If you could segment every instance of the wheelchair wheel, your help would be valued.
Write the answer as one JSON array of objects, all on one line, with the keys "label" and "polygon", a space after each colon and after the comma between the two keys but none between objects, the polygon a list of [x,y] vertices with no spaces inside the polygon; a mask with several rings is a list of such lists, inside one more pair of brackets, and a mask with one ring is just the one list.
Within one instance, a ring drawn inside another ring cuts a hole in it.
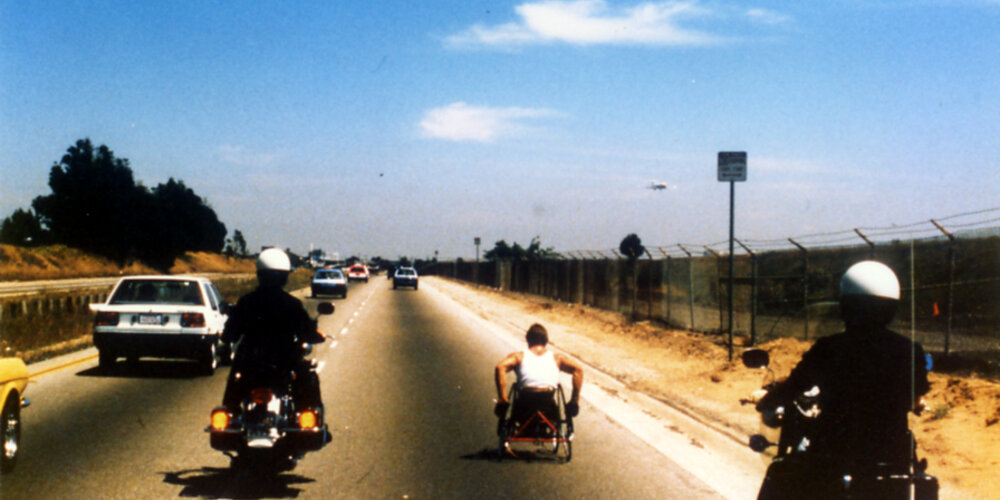
[{"label": "wheelchair wheel", "polygon": [[566,413],[566,403],[564,394],[561,384],[557,391],[557,399],[560,419],[557,423],[557,428],[556,445],[554,450],[556,459],[561,463],[565,463],[570,461],[572,457],[572,447],[573,431],[572,418]]},{"label": "wheelchair wheel", "polygon": [[501,460],[508,457],[513,458],[518,458],[518,456],[510,446],[509,438],[513,436],[516,432],[512,418],[513,404],[517,395],[517,388],[515,383],[510,389],[508,396],[508,401],[512,403],[509,405],[505,414],[499,419],[497,432],[499,440],[497,455],[498,459]]}]

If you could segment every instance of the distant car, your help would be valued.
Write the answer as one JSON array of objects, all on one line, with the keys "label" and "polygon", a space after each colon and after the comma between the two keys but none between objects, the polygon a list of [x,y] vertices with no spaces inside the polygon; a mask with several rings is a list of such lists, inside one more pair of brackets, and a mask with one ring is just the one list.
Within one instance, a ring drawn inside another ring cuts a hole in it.
[{"label": "distant car", "polygon": [[213,373],[223,359],[231,360],[232,346],[223,345],[221,338],[230,304],[224,303],[214,284],[208,278],[185,276],[137,276],[120,279],[104,304],[90,304],[95,314],[93,341],[99,352],[99,363],[102,368],[110,368],[121,356],[132,362],[141,357],[185,358],[199,361],[208,374]]},{"label": "distant car", "polygon": [[317,297],[320,295],[338,295],[343,298],[346,298],[348,292],[347,279],[341,270],[337,269],[321,269],[316,271],[311,283],[311,292],[313,297]]},{"label": "distant car", "polygon": [[0,358],[0,474],[7,474],[13,471],[17,460],[21,444],[21,427],[20,408],[28,406],[29,402],[23,395],[29,380],[29,373],[24,362],[20,358],[10,357]]},{"label": "distant car", "polygon": [[395,272],[393,276],[393,289],[396,289],[400,287],[408,287],[412,286],[414,290],[418,290],[418,275],[414,268],[410,267],[400,267]]},{"label": "distant car", "polygon": [[369,272],[366,266],[362,264],[354,264],[348,268],[347,273],[348,279],[352,281],[356,280],[361,281],[368,282],[369,276]]}]

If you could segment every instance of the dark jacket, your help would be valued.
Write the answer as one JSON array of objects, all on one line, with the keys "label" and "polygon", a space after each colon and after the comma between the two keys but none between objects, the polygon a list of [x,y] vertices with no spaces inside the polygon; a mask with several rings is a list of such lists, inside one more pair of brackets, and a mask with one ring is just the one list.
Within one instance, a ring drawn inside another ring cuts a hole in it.
[{"label": "dark jacket", "polygon": [[824,454],[835,459],[857,464],[862,463],[908,460],[911,454],[907,415],[921,396],[929,391],[926,357],[921,345],[884,328],[873,328],[862,331],[850,331],[819,339],[806,353],[787,379],[770,392],[760,403],[760,407],[773,407],[790,401],[802,392],[816,386],[820,388],[819,401],[820,413],[810,451]]},{"label": "dark jacket", "polygon": [[300,301],[278,287],[260,287],[241,298],[230,312],[222,337],[224,342],[241,341],[234,363],[238,365],[247,362],[265,362],[281,367],[290,367],[300,359],[300,349],[297,343],[323,343],[323,337],[317,333],[315,321],[310,318]]}]

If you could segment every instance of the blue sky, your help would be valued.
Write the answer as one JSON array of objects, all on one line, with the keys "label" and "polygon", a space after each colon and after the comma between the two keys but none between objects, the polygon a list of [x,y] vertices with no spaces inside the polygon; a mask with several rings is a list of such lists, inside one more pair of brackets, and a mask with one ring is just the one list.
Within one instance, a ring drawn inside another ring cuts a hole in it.
[{"label": "blue sky", "polygon": [[[634,231],[647,246],[715,242],[728,238],[728,185],[715,180],[718,151],[748,151],[748,181],[736,186],[736,235],[745,239],[772,239],[820,232],[908,223],[1000,206],[1000,0],[776,2],[585,0],[574,1],[350,2],[246,2],[0,1],[0,217],[29,206],[33,197],[48,193],[48,171],[71,144],[85,136],[130,160],[136,178],[151,187],[174,176],[205,197],[230,230],[241,229],[252,246],[274,244],[305,252],[310,244],[341,255],[473,257],[475,235],[489,248],[498,239],[526,244],[535,236],[558,250],[610,249]],[[646,188],[653,179],[673,186],[662,192]]]}]

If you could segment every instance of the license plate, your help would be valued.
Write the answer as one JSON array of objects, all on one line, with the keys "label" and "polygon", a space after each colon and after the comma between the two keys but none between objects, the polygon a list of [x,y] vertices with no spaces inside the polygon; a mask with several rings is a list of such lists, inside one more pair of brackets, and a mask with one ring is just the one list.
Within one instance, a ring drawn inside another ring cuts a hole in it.
[{"label": "license plate", "polygon": [[139,324],[144,325],[158,325],[162,324],[162,315],[156,314],[143,314],[139,316]]}]

